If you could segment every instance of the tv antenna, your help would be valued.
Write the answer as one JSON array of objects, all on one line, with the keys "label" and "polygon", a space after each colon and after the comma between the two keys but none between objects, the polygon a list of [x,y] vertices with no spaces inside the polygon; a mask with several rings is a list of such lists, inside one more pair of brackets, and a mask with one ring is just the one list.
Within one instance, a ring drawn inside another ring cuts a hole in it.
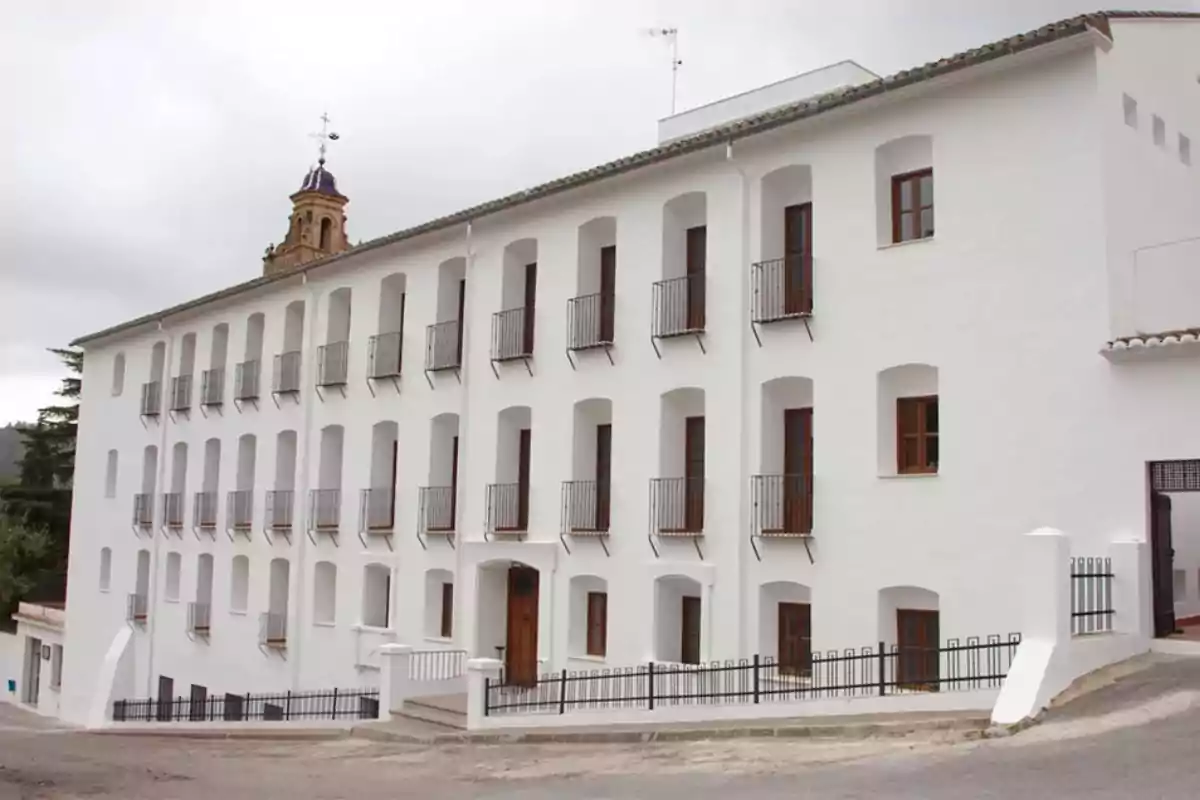
[{"label": "tv antenna", "polygon": [[309,133],[309,137],[319,140],[319,164],[324,165],[328,141],[336,141],[340,138],[339,134],[328,130],[329,124],[331,120],[326,111],[320,117],[322,124],[322,128],[320,132]]},{"label": "tv antenna", "polygon": [[675,114],[676,106],[678,69],[684,63],[678,56],[678,29],[674,26],[648,29],[649,36],[665,39],[671,46],[671,68],[672,72],[671,93],[671,114]]}]

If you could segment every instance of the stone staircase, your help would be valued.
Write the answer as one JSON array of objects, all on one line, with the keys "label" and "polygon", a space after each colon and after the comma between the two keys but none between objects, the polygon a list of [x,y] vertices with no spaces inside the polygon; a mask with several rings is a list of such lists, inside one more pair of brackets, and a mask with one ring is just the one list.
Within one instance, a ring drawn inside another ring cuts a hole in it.
[{"label": "stone staircase", "polygon": [[467,726],[466,706],[467,694],[453,694],[407,699],[396,715],[453,730],[465,730]]}]

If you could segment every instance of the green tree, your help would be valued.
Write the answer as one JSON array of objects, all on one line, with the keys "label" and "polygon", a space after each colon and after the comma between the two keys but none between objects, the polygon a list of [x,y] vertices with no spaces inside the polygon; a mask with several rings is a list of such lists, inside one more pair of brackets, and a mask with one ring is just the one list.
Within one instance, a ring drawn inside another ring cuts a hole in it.
[{"label": "green tree", "polygon": [[7,515],[0,508],[0,613],[5,624],[17,609],[18,602],[34,593],[46,583],[47,577],[55,573],[56,561],[54,542],[46,530],[28,525],[22,521]]}]

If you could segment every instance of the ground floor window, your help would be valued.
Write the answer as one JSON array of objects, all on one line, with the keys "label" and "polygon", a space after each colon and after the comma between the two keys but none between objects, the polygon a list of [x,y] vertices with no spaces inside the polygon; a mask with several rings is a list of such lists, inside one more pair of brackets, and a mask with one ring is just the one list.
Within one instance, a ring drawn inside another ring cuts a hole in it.
[{"label": "ground floor window", "polygon": [[607,628],[607,596],[605,592],[594,591],[587,594],[587,627],[586,654],[592,656],[606,656]]}]

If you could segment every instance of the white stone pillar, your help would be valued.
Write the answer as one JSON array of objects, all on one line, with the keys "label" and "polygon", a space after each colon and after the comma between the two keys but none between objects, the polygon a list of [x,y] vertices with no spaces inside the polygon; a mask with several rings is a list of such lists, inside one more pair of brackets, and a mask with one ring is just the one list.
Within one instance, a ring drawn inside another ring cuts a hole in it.
[{"label": "white stone pillar", "polygon": [[1148,638],[1151,634],[1151,585],[1149,555],[1149,548],[1145,542],[1133,540],[1113,541],[1109,551],[1112,559],[1113,583],[1113,632]]},{"label": "white stone pillar", "polygon": [[1071,603],[1070,548],[1069,538],[1060,530],[1049,528],[1040,528],[1026,535],[1023,542],[1024,556],[1023,572],[1020,577],[1020,589],[1024,602],[1022,622],[1022,639],[1041,640],[1057,644],[1069,640],[1071,636]]},{"label": "white stone pillar", "polygon": [[467,663],[467,730],[476,730],[484,727],[485,707],[485,679],[492,685],[499,681],[502,665],[499,660],[492,658],[472,658]]},{"label": "white stone pillar", "polygon": [[394,710],[399,710],[410,693],[410,666],[413,650],[411,645],[391,643],[381,645],[379,649],[381,657],[381,673],[379,707],[379,719],[390,720]]}]

